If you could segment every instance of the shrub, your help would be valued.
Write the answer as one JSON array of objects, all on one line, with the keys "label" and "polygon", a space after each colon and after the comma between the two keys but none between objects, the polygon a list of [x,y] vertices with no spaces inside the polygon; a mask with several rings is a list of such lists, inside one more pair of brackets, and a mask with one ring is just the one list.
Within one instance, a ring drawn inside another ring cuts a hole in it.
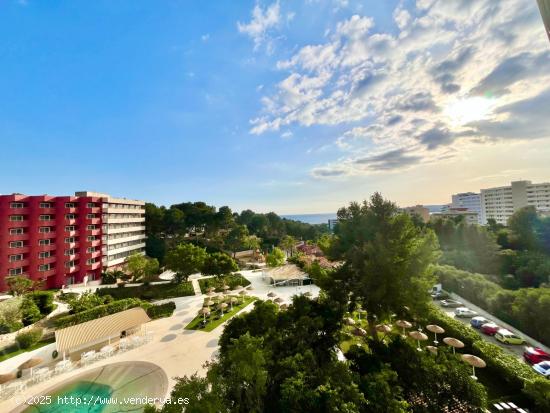
[{"label": "shrub", "polygon": [[78,293],[66,292],[61,292],[57,297],[58,300],[62,302],[67,302],[73,298],[79,297],[77,296],[79,295]]},{"label": "shrub", "polygon": [[223,285],[228,285],[231,289],[238,285],[245,287],[251,283],[245,278],[239,274],[233,274],[235,275],[230,275],[219,278],[209,278],[199,279],[199,283],[200,287],[202,293],[206,293],[209,287],[215,288],[216,291],[221,292],[223,291]]},{"label": "shrub", "polygon": [[110,288],[101,288],[96,291],[97,295],[102,296],[111,295],[114,299],[137,298],[144,300],[148,300],[172,298],[186,296],[190,296],[194,295],[194,291],[191,282],[185,282],[180,284],[171,283],[163,284],[149,285],[147,286],[143,285],[132,287]]},{"label": "shrub", "polygon": [[108,304],[100,305],[94,308],[74,314],[58,318],[55,322],[57,328],[63,328],[75,325],[122,311],[132,308],[140,306],[146,310],[151,305],[136,298],[129,298],[121,300],[115,301]]},{"label": "shrub", "polygon": [[113,271],[109,271],[107,272],[103,272],[101,275],[102,284],[113,284],[117,282],[117,278],[116,273],[112,272]]},{"label": "shrub", "polygon": [[33,300],[39,309],[40,313],[43,315],[47,315],[53,311],[55,307],[53,300],[53,292],[49,291],[35,291],[28,294]]},{"label": "shrub", "polygon": [[42,337],[43,332],[41,328],[33,328],[33,329],[17,334],[15,339],[21,349],[27,349],[39,342]]},{"label": "shrub", "polygon": [[26,326],[33,324],[41,319],[42,315],[38,307],[33,299],[29,296],[25,296],[21,305],[22,321],[25,327]]},{"label": "shrub", "polygon": [[154,305],[150,307],[146,310],[149,317],[155,319],[164,317],[168,317],[172,315],[176,307],[174,302],[171,301],[166,303],[158,305]]}]

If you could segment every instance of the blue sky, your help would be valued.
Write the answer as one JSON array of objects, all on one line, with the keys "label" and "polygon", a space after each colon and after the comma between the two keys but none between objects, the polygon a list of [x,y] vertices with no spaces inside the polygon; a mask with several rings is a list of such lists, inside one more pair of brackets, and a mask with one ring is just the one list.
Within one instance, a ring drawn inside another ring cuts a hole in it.
[{"label": "blue sky", "polygon": [[534,2],[526,0],[389,1],[317,0],[293,1],[76,1],[0,0],[0,193],[65,194],[84,189],[164,203],[201,200],[217,205],[283,213],[330,212],[352,200],[362,200],[376,190],[403,205],[448,202],[451,193],[504,184],[513,179],[549,180],[550,122],[542,109],[550,104],[550,48]]}]

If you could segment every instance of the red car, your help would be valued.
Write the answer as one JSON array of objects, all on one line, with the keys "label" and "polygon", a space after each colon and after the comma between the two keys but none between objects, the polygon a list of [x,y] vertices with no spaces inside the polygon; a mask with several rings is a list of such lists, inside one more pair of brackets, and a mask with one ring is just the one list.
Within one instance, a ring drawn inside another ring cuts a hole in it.
[{"label": "red car", "polygon": [[496,333],[500,328],[497,324],[490,322],[492,323],[487,323],[482,325],[481,328],[481,332],[487,335],[494,336]]},{"label": "red car", "polygon": [[525,361],[530,364],[536,364],[545,361],[550,361],[550,354],[546,352],[540,348],[536,347],[525,347],[523,355]]}]

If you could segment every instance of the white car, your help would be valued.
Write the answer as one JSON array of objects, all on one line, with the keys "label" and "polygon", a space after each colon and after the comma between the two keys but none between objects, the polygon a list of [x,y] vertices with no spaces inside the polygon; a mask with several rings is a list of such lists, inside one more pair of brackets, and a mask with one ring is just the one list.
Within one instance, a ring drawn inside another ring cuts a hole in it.
[{"label": "white car", "polygon": [[476,316],[477,314],[476,312],[466,307],[458,307],[460,308],[456,308],[454,312],[456,317],[460,317],[469,318]]}]

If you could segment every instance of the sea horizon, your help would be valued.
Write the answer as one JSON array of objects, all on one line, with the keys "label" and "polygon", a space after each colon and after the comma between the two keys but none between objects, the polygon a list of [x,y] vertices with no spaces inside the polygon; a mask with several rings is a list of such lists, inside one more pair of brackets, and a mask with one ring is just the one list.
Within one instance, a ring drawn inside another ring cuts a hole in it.
[{"label": "sea horizon", "polygon": [[324,223],[327,224],[329,219],[336,219],[337,215],[336,213],[310,213],[308,214],[285,214],[280,216],[284,218],[302,222],[310,224],[320,224]]}]

